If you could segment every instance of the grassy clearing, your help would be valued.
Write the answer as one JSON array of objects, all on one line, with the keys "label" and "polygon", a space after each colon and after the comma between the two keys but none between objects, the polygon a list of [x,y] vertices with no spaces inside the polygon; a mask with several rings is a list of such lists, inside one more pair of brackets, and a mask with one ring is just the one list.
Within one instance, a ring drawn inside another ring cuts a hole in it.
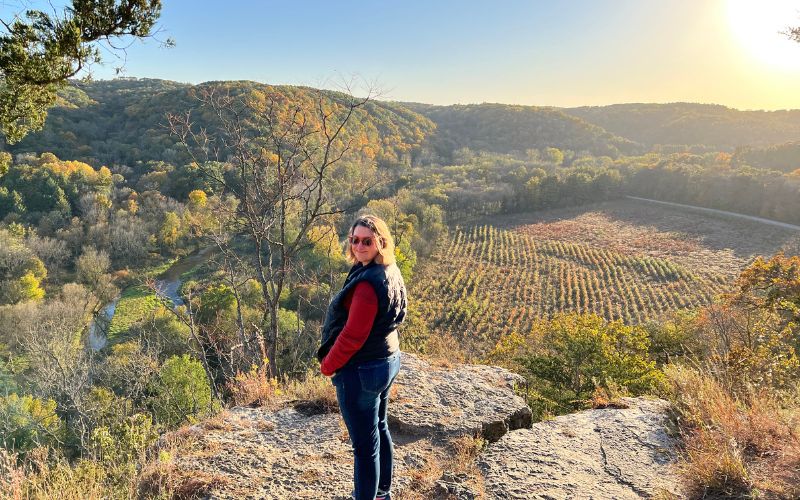
[{"label": "grassy clearing", "polygon": [[110,343],[118,342],[122,339],[130,327],[137,322],[145,318],[154,311],[159,304],[159,302],[154,292],[146,287],[141,285],[130,287],[124,290],[120,297],[113,317],[109,325],[108,334],[108,339]]},{"label": "grassy clearing", "polygon": [[443,488],[438,482],[450,483],[457,488],[463,487],[467,490],[477,495],[476,498],[485,498],[485,487],[482,475],[477,465],[477,458],[486,445],[486,441],[480,437],[466,436],[460,436],[440,445],[428,444],[425,449],[437,450],[425,455],[425,465],[409,471],[411,483],[407,489],[397,493],[396,497],[400,500],[420,500],[432,498],[457,498],[453,493]]},{"label": "grassy clearing", "polygon": [[237,406],[255,406],[273,409],[277,409],[289,405],[295,406],[299,410],[314,413],[325,413],[338,411],[338,405],[335,390],[329,379],[316,372],[309,371],[302,379],[286,379],[281,382],[274,378],[270,379],[266,373],[266,367],[254,367],[248,372],[239,373],[229,384],[227,388],[231,395],[233,404]]}]

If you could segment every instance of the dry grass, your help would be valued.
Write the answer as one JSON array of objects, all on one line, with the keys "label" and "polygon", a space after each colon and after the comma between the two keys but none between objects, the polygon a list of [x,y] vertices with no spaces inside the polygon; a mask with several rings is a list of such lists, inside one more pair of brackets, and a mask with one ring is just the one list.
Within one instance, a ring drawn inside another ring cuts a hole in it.
[{"label": "dry grass", "polygon": [[610,388],[605,388],[598,385],[595,389],[589,402],[589,406],[594,409],[604,409],[609,408],[624,409],[629,408],[629,405],[620,399],[624,395],[621,391]]},{"label": "dry grass", "polygon": [[166,433],[160,438],[159,445],[159,450],[171,450],[175,449],[188,450],[196,448],[202,442],[203,431],[199,426],[189,425],[178,428],[174,431]]},{"label": "dry grass", "polygon": [[82,460],[73,465],[63,458],[59,458],[49,461],[27,460],[24,468],[17,469],[16,474],[24,473],[23,483],[18,483],[16,488],[11,490],[8,496],[3,491],[3,498],[46,499],[57,498],[67,500],[97,500],[108,498],[131,497],[133,490],[133,483],[112,485],[108,483],[108,472],[102,464],[87,460]]},{"label": "dry grass", "polygon": [[439,368],[452,368],[456,364],[465,364],[467,356],[463,351],[463,344],[449,334],[444,333],[430,336],[427,341],[426,346],[425,359],[433,366]]},{"label": "dry grass", "polygon": [[398,500],[423,500],[432,498],[432,492],[435,482],[440,479],[444,472],[443,465],[440,461],[427,457],[425,465],[420,467],[408,470],[407,473],[410,478],[410,483],[407,488],[397,494]]},{"label": "dry grass", "polygon": [[169,461],[150,464],[140,473],[137,493],[140,498],[166,497],[176,499],[191,499],[202,498],[208,495],[213,488],[229,484],[229,479],[219,474],[214,474],[199,470],[186,470],[176,467],[173,461]]},{"label": "dry grass", "polygon": [[263,433],[264,432],[269,432],[274,431],[276,427],[274,423],[268,420],[259,420],[253,424],[253,428],[258,431]]},{"label": "dry grass", "polygon": [[227,388],[231,395],[232,402],[236,406],[246,406],[250,407],[263,406],[269,406],[275,402],[281,394],[277,379],[268,377],[267,370],[267,365],[265,363],[260,367],[253,366],[250,371],[237,373],[233,380],[227,382]]},{"label": "dry grass", "polygon": [[694,369],[672,366],[664,370],[672,384],[672,398],[678,411],[680,428],[684,439],[684,451],[681,469],[691,495],[706,498],[800,498],[800,408],[781,408],[774,395],[764,392],[749,396],[744,400],[737,399],[711,378]]},{"label": "dry grass", "polygon": [[475,466],[476,460],[481,452],[485,447],[487,443],[482,437],[463,436],[451,440],[450,445],[452,452],[452,458],[448,464],[448,470],[457,473],[471,472],[476,471]]},{"label": "dry grass", "polygon": [[425,462],[422,466],[412,469],[407,472],[411,480],[409,485],[396,496],[400,500],[419,500],[435,498],[454,498],[437,486],[437,482],[441,480],[449,481],[456,478],[458,482],[476,494],[476,498],[485,498],[485,493],[482,475],[477,467],[477,459],[480,453],[486,445],[486,441],[480,437],[462,436],[451,440],[442,447],[432,445],[424,447],[435,450],[425,454]]},{"label": "dry grass", "polygon": [[11,454],[0,448],[0,498],[15,500],[22,498],[22,486],[25,479],[25,475],[23,471],[17,467],[16,458]]},{"label": "dry grass", "polygon": [[[207,456],[216,452],[220,448],[217,443],[210,444],[204,439],[205,427],[205,422],[200,425],[185,426],[163,435],[151,453],[155,456],[143,466],[137,477],[135,490],[139,498],[178,498],[178,494],[187,495],[179,498],[197,498],[218,482],[204,473],[197,471],[187,471],[179,468],[176,464],[176,457],[189,455],[196,456]],[[216,416],[209,419],[209,427],[215,427],[219,421],[220,416]],[[194,490],[198,495],[191,496]],[[192,480],[196,476],[198,481]]]},{"label": "dry grass", "polygon": [[199,425],[205,430],[210,431],[222,431],[227,432],[232,431],[236,428],[230,421],[228,412],[224,411],[202,421]]},{"label": "dry grass", "polygon": [[163,498],[186,499],[200,498],[206,496],[214,487],[227,485],[229,481],[225,476],[200,470],[188,470],[180,467],[175,463],[178,456],[191,456],[197,458],[215,455],[220,452],[221,447],[219,443],[205,441],[202,426],[188,426],[164,435],[154,452],[158,455],[144,465],[136,480],[136,490],[139,498]]},{"label": "dry grass", "polygon": [[279,382],[277,379],[268,377],[265,367],[254,367],[248,373],[241,372],[227,385],[232,397],[232,401],[235,406],[260,407],[270,409],[277,409],[290,404],[301,411],[312,413],[325,413],[338,411],[338,405],[335,390],[329,379],[309,370],[302,379],[285,379]]},{"label": "dry grass", "polygon": [[338,411],[338,403],[334,386],[328,378],[322,376],[317,373],[308,372],[302,380],[286,380],[282,385],[282,390],[288,400],[297,408],[319,413],[326,413]]}]

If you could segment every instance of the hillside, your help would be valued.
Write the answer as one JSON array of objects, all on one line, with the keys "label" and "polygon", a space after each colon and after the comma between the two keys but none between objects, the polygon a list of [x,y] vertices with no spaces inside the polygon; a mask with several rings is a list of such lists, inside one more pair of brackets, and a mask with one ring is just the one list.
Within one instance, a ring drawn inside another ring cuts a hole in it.
[{"label": "hillside", "polygon": [[[718,105],[684,103],[662,104],[624,104],[595,107],[560,108],[498,104],[477,104],[442,106],[418,103],[373,101],[357,116],[359,140],[369,145],[377,161],[384,164],[407,163],[419,157],[423,148],[429,147],[445,162],[452,160],[454,152],[460,148],[497,153],[513,153],[524,155],[527,150],[551,147],[615,158],[621,155],[640,154],[657,145],[694,146],[699,149],[732,151],[738,147],[762,148],[800,139],[800,111],[742,111]],[[165,80],[126,78],[106,81],[76,82],[61,92],[57,106],[51,110],[44,130],[30,135],[18,144],[6,147],[13,153],[50,151],[63,158],[76,159],[94,165],[131,165],[138,161],[163,161],[173,163],[185,161],[167,129],[165,113],[185,113],[198,108],[198,96],[202,89],[214,88],[241,96],[280,93],[285,99],[282,105],[307,106],[314,102],[316,89],[296,86],[275,86],[246,81],[209,82],[193,85]],[[198,126],[213,126],[209,117],[197,112],[194,116]],[[325,98],[334,101],[343,97],[338,92],[324,91]]]},{"label": "hillside", "polygon": [[653,104],[639,103],[566,108],[561,111],[603,128],[611,133],[650,147],[657,145],[703,145],[713,149],[731,151],[738,146],[766,146],[792,141],[800,140],[800,110],[764,111],[742,111],[718,105],[687,103]]},{"label": "hillside", "polygon": [[569,115],[555,108],[546,107],[494,104],[439,106],[415,103],[402,103],[407,107],[427,117],[437,125],[434,147],[440,155],[447,157],[455,150],[466,147],[471,149],[503,153],[514,152],[524,152],[528,149],[554,147],[576,151],[587,151],[595,155],[616,157],[621,153],[631,153],[640,149],[637,145],[628,140],[609,133],[600,127]]},{"label": "hillside", "polygon": [[[197,94],[203,88],[216,88],[242,95],[255,92],[278,92],[286,96],[288,103],[307,105],[314,96],[315,89],[292,86],[273,86],[251,82],[212,82],[196,85],[153,79],[119,79],[110,81],[76,82],[61,92],[58,106],[51,110],[45,129],[8,148],[14,153],[50,151],[60,157],[80,160],[95,166],[124,164],[129,166],[138,161],[163,161],[173,163],[185,161],[167,129],[165,113],[183,113],[198,108]],[[529,149],[553,147],[611,157],[642,151],[640,146],[555,108],[493,104],[450,106],[372,101],[357,119],[365,139],[373,148],[379,162],[389,163],[408,161],[415,156],[423,145],[430,145],[446,162],[458,148],[505,153],[523,153]],[[208,117],[197,113],[198,126],[209,126]],[[326,97],[335,100],[338,93],[325,91]]]},{"label": "hillside", "polygon": [[[18,144],[8,147],[12,153],[50,151],[60,157],[79,160],[94,166],[132,165],[137,162],[162,161],[178,165],[188,161],[169,132],[166,113],[185,114],[191,112],[195,125],[213,130],[216,125],[213,114],[199,110],[202,91],[211,91],[233,95],[243,99],[268,99],[273,97],[280,108],[287,111],[293,107],[309,110],[316,106],[316,89],[294,86],[274,86],[245,81],[210,82],[194,85],[155,79],[118,79],[98,82],[72,82],[72,86],[62,93],[59,106],[51,110],[45,128],[40,132],[31,134]],[[423,141],[434,129],[433,123],[418,114],[394,104],[373,100],[358,113],[348,132],[370,156],[385,164],[407,161],[418,151]],[[342,93],[324,91],[324,99],[330,103],[346,98]]]},{"label": "hillside", "polygon": [[800,170],[800,142],[796,141],[759,148],[750,147],[738,148],[732,158],[732,163],[739,165],[747,165],[758,168],[777,170],[783,172],[794,172]]}]

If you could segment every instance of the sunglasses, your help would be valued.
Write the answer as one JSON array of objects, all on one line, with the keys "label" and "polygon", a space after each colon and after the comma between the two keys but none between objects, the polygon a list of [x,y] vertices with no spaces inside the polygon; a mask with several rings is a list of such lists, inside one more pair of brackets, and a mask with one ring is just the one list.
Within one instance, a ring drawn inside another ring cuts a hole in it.
[{"label": "sunglasses", "polygon": [[366,237],[360,238],[356,236],[349,236],[348,239],[351,245],[355,247],[361,244],[366,247],[371,247],[374,241],[372,237]]}]

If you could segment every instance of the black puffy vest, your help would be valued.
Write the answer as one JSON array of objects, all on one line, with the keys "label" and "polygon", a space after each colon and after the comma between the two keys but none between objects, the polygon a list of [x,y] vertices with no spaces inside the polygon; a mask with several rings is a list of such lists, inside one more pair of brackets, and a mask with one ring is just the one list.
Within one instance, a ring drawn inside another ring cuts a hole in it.
[{"label": "black puffy vest", "polygon": [[333,299],[328,307],[322,333],[321,346],[316,354],[320,361],[327,355],[346,323],[349,311],[344,304],[346,297],[359,282],[367,281],[374,287],[378,301],[378,308],[372,328],[367,339],[361,348],[348,362],[346,366],[356,364],[365,361],[387,357],[398,349],[397,327],[403,322],[407,309],[406,291],[403,279],[398,267],[394,264],[387,266],[374,262],[364,266],[359,262],[351,268],[341,290]]}]

